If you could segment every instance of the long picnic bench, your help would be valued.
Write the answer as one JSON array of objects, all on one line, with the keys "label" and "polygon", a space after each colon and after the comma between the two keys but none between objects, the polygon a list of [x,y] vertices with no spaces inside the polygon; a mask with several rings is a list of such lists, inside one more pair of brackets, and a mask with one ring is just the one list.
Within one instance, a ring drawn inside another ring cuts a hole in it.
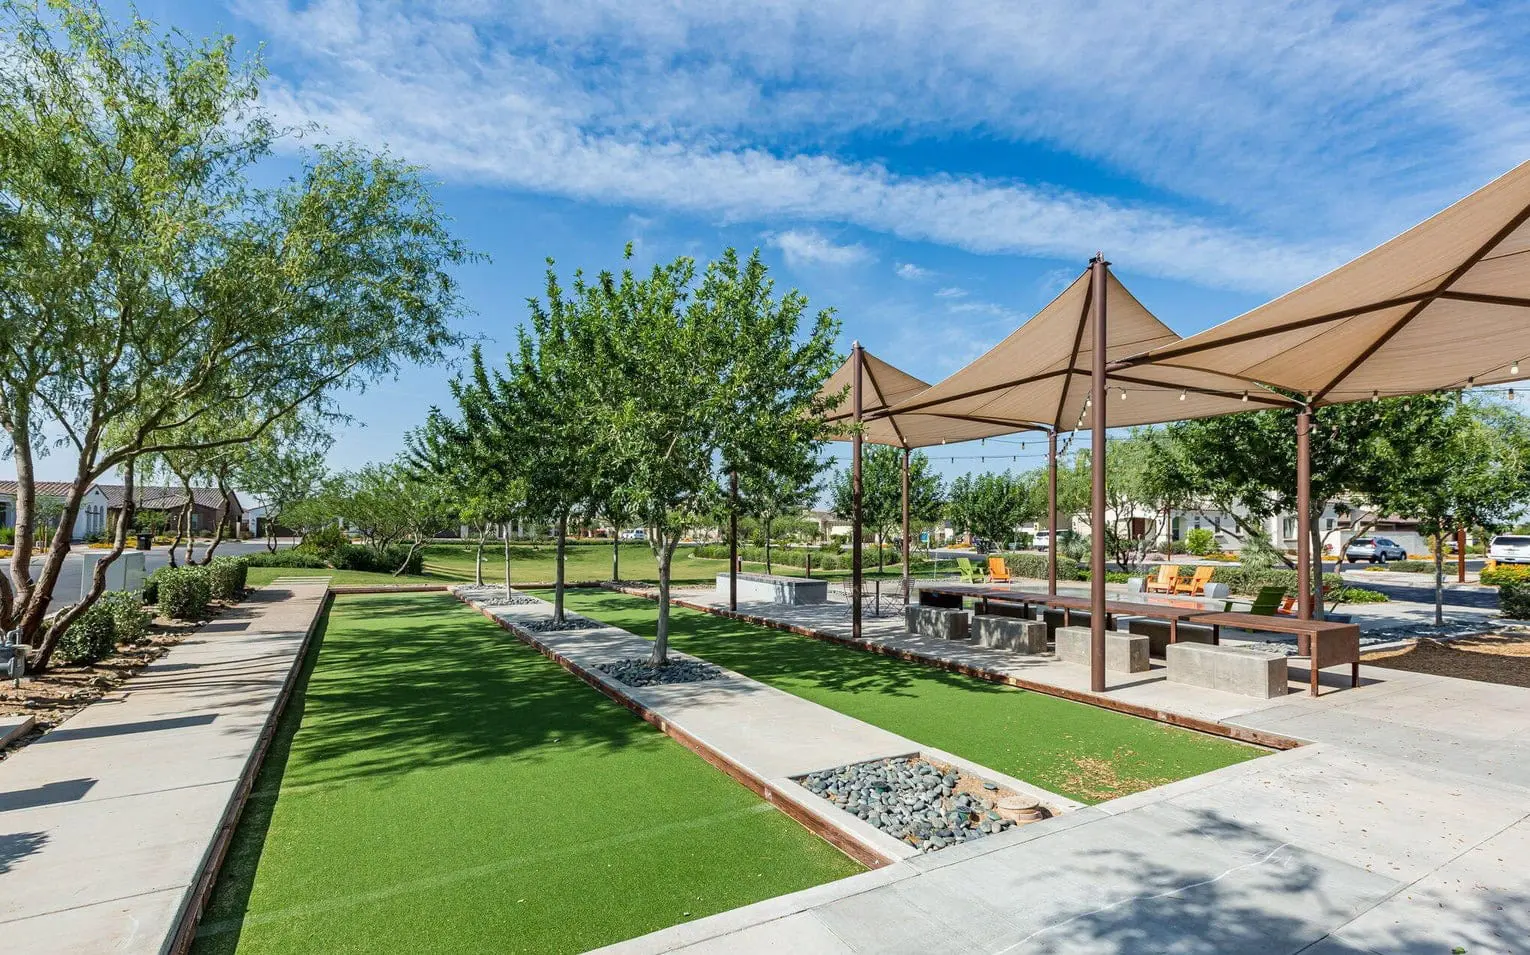
[{"label": "long picnic bench", "polygon": [[[1033,605],[1063,611],[1063,626],[1072,626],[1072,612],[1088,612],[1093,608],[1089,597],[1049,594],[973,585],[945,585],[937,587],[920,587],[919,600],[922,605],[959,608],[965,597],[977,602],[977,613],[987,613],[990,603],[1017,604],[1027,608]],[[1207,613],[1204,607],[1191,607],[1136,601],[1107,600],[1105,604],[1107,630],[1111,627],[1115,616],[1137,616],[1163,620],[1169,624],[1169,643],[1178,642],[1178,624]]]},{"label": "long picnic bench", "polygon": [[1357,624],[1235,612],[1219,612],[1198,615],[1193,618],[1194,623],[1212,626],[1215,642],[1221,627],[1289,634],[1305,639],[1311,663],[1310,692],[1315,697],[1319,692],[1319,671],[1324,668],[1347,663],[1351,665],[1352,688],[1359,686],[1359,628]]}]

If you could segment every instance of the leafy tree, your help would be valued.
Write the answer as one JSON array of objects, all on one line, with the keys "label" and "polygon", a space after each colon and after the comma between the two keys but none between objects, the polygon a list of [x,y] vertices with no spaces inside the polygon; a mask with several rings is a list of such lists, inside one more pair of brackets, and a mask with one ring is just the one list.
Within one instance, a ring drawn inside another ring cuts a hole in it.
[{"label": "leafy tree", "polygon": [[238,477],[238,485],[263,504],[266,524],[266,542],[269,552],[277,550],[277,528],[283,526],[293,529],[299,526],[298,517],[300,504],[317,494],[325,477],[325,455],[332,441],[328,434],[317,430],[303,429],[280,438],[264,437],[251,445],[249,454],[244,458]]},{"label": "leafy tree", "polygon": [[807,299],[795,290],[777,298],[758,251],[744,261],[730,248],[696,280],[695,264],[688,257],[657,266],[644,278],[625,268],[620,276],[600,275],[595,330],[587,340],[595,348],[592,407],[598,410],[598,442],[612,451],[609,467],[622,476],[625,498],[645,527],[658,564],[659,613],[652,664],[667,663],[671,560],[684,528],[699,523],[718,502],[719,479],[733,469],[744,475],[766,473],[827,436],[821,416],[832,406],[816,394],[839,360],[832,344],[837,325],[830,311],[820,311],[803,336]]},{"label": "leafy tree", "polygon": [[[902,512],[902,450],[890,446],[866,445],[862,451],[862,526],[873,534],[878,544],[878,571],[884,568],[884,549],[881,545],[896,531],[901,532]],[[911,524],[936,522],[941,519],[945,505],[945,489],[922,451],[910,454],[910,486],[909,499]],[[831,488],[832,508],[837,516],[852,520],[853,509],[852,471],[848,468],[835,474]]]},{"label": "leafy tree", "polygon": [[1034,496],[1031,479],[1024,475],[1014,475],[1007,471],[1000,473],[987,472],[974,476],[969,474],[958,477],[951,485],[946,512],[955,530],[988,540],[1001,549],[1014,537],[1018,525],[1039,515],[1033,510]]},{"label": "leafy tree", "polygon": [[773,573],[772,553],[773,529],[782,521],[798,514],[815,499],[818,492],[817,475],[822,466],[821,460],[811,453],[811,445],[804,444],[799,446],[804,452],[794,468],[781,471],[752,470],[740,478],[740,496],[744,513],[756,519],[759,523],[765,551],[766,573]]},{"label": "leafy tree", "polygon": [[[274,152],[283,137],[257,103],[263,71],[258,60],[237,61],[232,37],[196,42],[134,18],[120,24],[84,0],[54,0],[46,13],[36,3],[8,0],[0,8],[0,209],[0,426],[18,475],[16,546],[9,579],[0,579],[0,628],[19,627],[44,669],[61,634],[99,597],[99,587],[42,629],[69,546],[68,531],[91,484],[139,459],[188,447],[248,444],[295,409],[325,407],[336,391],[385,378],[406,362],[438,360],[458,339],[450,327],[461,301],[449,268],[473,258],[448,231],[416,168],[352,147],[316,146],[298,156],[296,173],[279,183],[251,170]],[[53,440],[72,461],[64,511],[36,580],[26,559],[36,536],[35,456]],[[245,426],[229,434],[190,426],[233,406],[246,416]],[[102,567],[122,552],[115,542]]]},{"label": "leafy tree", "polygon": [[465,418],[453,419],[432,407],[425,425],[406,436],[410,466],[448,494],[461,521],[472,528],[476,541],[475,562],[475,584],[483,586],[484,547],[491,532],[498,527],[503,546],[504,584],[507,596],[511,590],[509,532],[508,526],[521,502],[520,483],[508,474],[510,449],[495,443],[466,425],[466,415],[481,413],[482,407],[473,405],[479,398],[473,387],[458,378],[452,388]]}]

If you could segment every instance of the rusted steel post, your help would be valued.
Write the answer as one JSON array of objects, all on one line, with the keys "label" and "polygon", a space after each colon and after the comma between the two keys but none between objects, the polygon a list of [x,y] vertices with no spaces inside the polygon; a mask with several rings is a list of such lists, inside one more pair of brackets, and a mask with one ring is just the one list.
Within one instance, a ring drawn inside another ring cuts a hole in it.
[{"label": "rusted steel post", "polygon": [[910,507],[910,448],[904,447],[902,458],[902,567],[903,591],[906,597],[910,589],[911,565],[910,554],[911,544]]},{"label": "rusted steel post", "polygon": [[1457,575],[1459,583],[1466,583],[1466,529],[1458,526],[1457,533]]},{"label": "rusted steel post", "polygon": [[1054,597],[1057,593],[1057,556],[1059,544],[1059,536],[1057,506],[1057,441],[1056,430],[1051,430],[1048,435],[1048,510],[1049,532],[1048,563],[1048,594]]},{"label": "rusted steel post", "polygon": [[862,558],[862,446],[863,442],[861,428],[863,416],[863,353],[859,341],[852,344],[852,412],[854,427],[852,439],[852,522],[851,533],[852,555],[852,637],[860,640],[862,628],[862,608],[861,595],[863,571]]},{"label": "rusted steel post", "polygon": [[1106,543],[1105,539],[1107,414],[1106,381],[1108,354],[1107,312],[1106,305],[1108,264],[1100,253],[1091,261],[1094,335],[1091,383],[1091,467],[1092,487],[1091,510],[1091,689],[1095,692],[1105,692],[1106,576]]},{"label": "rusted steel post", "polygon": [[736,470],[730,473],[729,546],[729,610],[737,611],[737,578],[739,566],[738,543],[738,476]]},{"label": "rusted steel post", "polygon": [[1297,537],[1298,617],[1305,620],[1311,619],[1313,611],[1311,533],[1311,472],[1310,438],[1313,422],[1311,406],[1304,406],[1297,416],[1297,458],[1296,467],[1297,497]]}]

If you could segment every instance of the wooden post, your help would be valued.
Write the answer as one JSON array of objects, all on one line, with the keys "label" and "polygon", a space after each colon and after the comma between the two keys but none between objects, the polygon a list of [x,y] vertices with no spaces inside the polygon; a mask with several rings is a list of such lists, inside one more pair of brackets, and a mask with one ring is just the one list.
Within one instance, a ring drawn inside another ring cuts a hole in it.
[{"label": "wooden post", "polygon": [[1091,261],[1094,335],[1091,383],[1091,454],[1092,488],[1091,511],[1091,690],[1097,692],[1105,692],[1106,576],[1106,553],[1104,527],[1106,504],[1106,438],[1107,420],[1106,379],[1108,355],[1107,314],[1107,265],[1101,253]]},{"label": "wooden post", "polygon": [[1458,526],[1457,533],[1457,575],[1459,583],[1466,583],[1466,529]]}]

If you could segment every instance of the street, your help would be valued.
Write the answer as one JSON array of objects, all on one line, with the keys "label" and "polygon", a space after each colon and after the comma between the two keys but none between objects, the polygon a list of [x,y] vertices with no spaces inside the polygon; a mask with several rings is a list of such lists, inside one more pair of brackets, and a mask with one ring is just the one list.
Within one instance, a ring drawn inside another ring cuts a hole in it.
[{"label": "street", "polygon": [[[76,545],[67,556],[54,590],[54,607],[73,602],[80,597],[85,554],[106,552],[94,552],[81,545]],[[264,540],[253,540],[241,542],[225,540],[218,547],[215,553],[219,555],[235,555],[261,552],[267,549]],[[169,563],[168,548],[161,544],[144,553],[146,575]],[[34,577],[41,572],[42,558],[36,556],[30,565]],[[9,576],[10,561],[6,558],[0,565],[0,571]],[[205,549],[200,541],[194,554],[199,560]],[[184,559],[184,545],[177,549],[177,561]],[[293,541],[283,540],[280,546],[290,546]]]}]

